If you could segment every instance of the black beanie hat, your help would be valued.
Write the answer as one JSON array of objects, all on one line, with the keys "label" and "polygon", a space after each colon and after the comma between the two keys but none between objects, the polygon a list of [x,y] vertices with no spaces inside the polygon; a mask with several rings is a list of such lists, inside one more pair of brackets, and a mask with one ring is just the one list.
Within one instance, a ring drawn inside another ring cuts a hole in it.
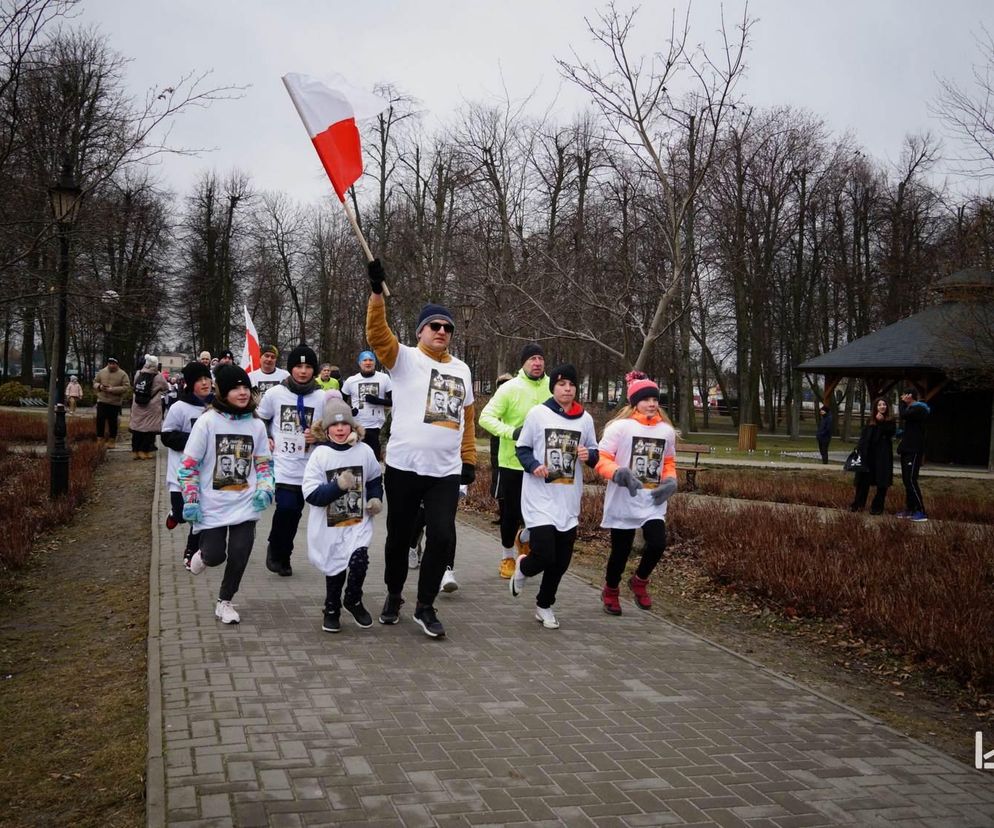
[{"label": "black beanie hat", "polygon": [[544,351],[541,345],[536,342],[529,342],[524,345],[520,353],[519,365],[523,365],[530,357],[539,356],[545,357]]},{"label": "black beanie hat", "polygon": [[233,390],[236,386],[241,385],[251,389],[251,382],[245,370],[239,366],[234,364],[226,364],[218,366],[215,371],[214,377],[218,392],[218,396],[222,401],[226,400],[228,393]]},{"label": "black beanie hat", "polygon": [[209,367],[198,361],[191,361],[182,369],[182,373],[186,387],[191,390],[196,381],[201,378],[211,378],[211,373]]},{"label": "black beanie hat", "polygon": [[454,326],[454,323],[451,311],[443,305],[435,304],[426,304],[422,309],[418,317],[416,329],[416,335],[420,335],[422,328],[428,323],[434,321],[446,322]]},{"label": "black beanie hat", "polygon": [[555,367],[549,373],[549,383],[550,391],[553,390],[557,382],[562,379],[569,379],[575,386],[579,386],[577,370],[572,364],[567,363]]},{"label": "black beanie hat", "polygon": [[318,370],[318,360],[315,351],[305,344],[301,343],[290,352],[287,359],[287,369],[290,370],[293,366],[303,364],[310,365],[315,372]]}]

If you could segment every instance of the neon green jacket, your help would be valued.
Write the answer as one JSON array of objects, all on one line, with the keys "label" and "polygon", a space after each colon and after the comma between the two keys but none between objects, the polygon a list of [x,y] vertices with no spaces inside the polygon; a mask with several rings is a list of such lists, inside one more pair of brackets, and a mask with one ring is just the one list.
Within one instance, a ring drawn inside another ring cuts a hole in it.
[{"label": "neon green jacket", "polygon": [[545,402],[551,395],[548,382],[548,377],[543,374],[539,379],[530,379],[522,368],[516,376],[499,387],[482,411],[480,417],[480,424],[483,429],[500,438],[498,461],[500,467],[518,470],[524,470],[516,456],[513,432],[524,423],[525,416],[532,408]]}]

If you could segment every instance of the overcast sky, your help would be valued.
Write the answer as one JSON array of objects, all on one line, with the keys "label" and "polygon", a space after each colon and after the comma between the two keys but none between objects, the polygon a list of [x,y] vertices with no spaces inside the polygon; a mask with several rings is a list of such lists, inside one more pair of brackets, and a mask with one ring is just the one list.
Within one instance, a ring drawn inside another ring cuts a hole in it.
[{"label": "overcast sky", "polygon": [[[332,192],[279,78],[290,70],[318,76],[337,71],[359,86],[389,81],[421,101],[429,118],[446,123],[464,102],[490,99],[505,89],[516,100],[534,93],[533,108],[537,115],[553,104],[561,121],[590,105],[581,93],[560,78],[554,58],[569,58],[571,49],[586,57],[598,56],[583,20],[605,4],[579,0],[349,0],[84,0],[78,23],[98,27],[118,52],[131,59],[127,80],[134,93],[173,84],[185,73],[213,70],[213,83],[249,86],[242,98],[187,113],[174,127],[172,144],[215,149],[196,158],[167,158],[159,175],[168,187],[182,194],[202,170],[238,168],[250,174],[259,189],[280,189],[305,202],[326,197]],[[874,157],[897,160],[906,133],[942,129],[928,114],[927,103],[937,92],[936,75],[968,82],[972,64],[980,58],[972,36],[982,23],[994,29],[994,4],[989,0],[830,0],[753,0],[748,7],[755,21],[743,91],[755,106],[790,104],[820,115],[835,135],[849,130]],[[665,48],[673,5],[643,0],[633,40],[646,51]],[[713,42],[719,20],[719,4],[713,0],[698,0],[691,12],[692,42]],[[740,21],[744,4],[731,0],[724,4],[726,20]]]}]

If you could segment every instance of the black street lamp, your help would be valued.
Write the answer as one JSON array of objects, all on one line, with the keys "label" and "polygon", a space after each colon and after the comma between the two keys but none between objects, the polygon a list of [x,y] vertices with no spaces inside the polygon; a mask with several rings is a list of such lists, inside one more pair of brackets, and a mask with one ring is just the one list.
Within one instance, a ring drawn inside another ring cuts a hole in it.
[{"label": "black street lamp", "polygon": [[66,440],[65,405],[65,377],[67,350],[67,308],[68,302],[70,231],[75,220],[82,191],[74,179],[71,165],[68,161],[64,164],[60,181],[49,189],[51,209],[58,228],[60,251],[56,323],[53,336],[53,353],[55,365],[50,378],[49,391],[49,419],[51,438],[49,442],[50,460],[50,496],[52,500],[68,494],[70,453]]}]

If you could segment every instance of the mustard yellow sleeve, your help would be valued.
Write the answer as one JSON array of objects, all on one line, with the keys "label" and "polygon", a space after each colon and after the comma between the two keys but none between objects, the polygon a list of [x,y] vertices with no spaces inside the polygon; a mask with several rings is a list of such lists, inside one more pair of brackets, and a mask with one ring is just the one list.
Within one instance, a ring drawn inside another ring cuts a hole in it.
[{"label": "mustard yellow sleeve", "polygon": [[477,456],[475,430],[475,402],[464,408],[463,414],[464,418],[464,426],[461,445],[461,458],[463,463],[476,465]]},{"label": "mustard yellow sleeve", "polygon": [[388,369],[392,369],[396,363],[399,352],[399,342],[396,336],[389,328],[386,317],[385,302],[381,296],[371,295],[367,305],[366,326],[366,337],[367,341],[382,364]]}]

